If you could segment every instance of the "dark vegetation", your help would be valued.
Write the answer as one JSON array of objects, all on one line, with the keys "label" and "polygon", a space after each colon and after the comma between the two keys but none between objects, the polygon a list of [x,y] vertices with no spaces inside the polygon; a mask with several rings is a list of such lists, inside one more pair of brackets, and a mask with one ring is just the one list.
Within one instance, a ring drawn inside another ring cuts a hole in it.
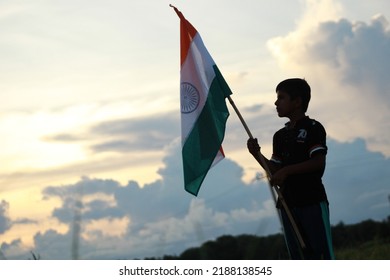
[{"label": "dark vegetation", "polygon": [[[200,247],[187,249],[178,256],[165,256],[161,259],[197,260],[204,259],[208,260],[233,259],[239,260],[252,259],[261,259],[278,260],[289,259],[283,236],[282,234],[276,234],[263,237],[248,235],[231,236],[229,235],[222,236],[213,241],[204,242]],[[390,260],[390,215],[386,220],[379,222],[371,220],[367,220],[353,225],[346,225],[342,223],[332,227],[333,242],[336,258],[340,260],[344,259],[361,260]]]}]

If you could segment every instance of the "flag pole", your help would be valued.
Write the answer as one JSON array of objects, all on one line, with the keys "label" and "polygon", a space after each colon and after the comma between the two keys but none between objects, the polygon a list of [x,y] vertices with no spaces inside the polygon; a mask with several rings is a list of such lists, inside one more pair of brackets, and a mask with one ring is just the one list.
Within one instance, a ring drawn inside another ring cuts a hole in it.
[{"label": "flag pole", "polygon": [[[279,186],[275,185],[275,186],[272,185],[270,180],[271,178],[271,172],[263,156],[259,150],[258,154],[261,164],[264,169],[266,173],[267,180],[275,203],[276,205],[276,198],[273,189],[275,190],[278,196],[279,200],[283,207],[291,224],[302,249],[306,249],[306,245],[299,230],[294,218],[280,190]],[[227,97],[230,103],[240,120],[249,137],[249,138],[253,139],[253,136],[241,114],[229,94]],[[279,215],[279,219],[281,219],[280,217]]]}]

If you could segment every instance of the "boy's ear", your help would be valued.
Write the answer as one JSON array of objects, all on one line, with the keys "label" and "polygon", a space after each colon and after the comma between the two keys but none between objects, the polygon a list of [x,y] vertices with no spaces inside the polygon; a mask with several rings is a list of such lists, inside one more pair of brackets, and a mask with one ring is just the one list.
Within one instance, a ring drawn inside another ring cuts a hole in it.
[{"label": "boy's ear", "polygon": [[296,105],[297,108],[300,107],[302,108],[303,101],[301,97],[299,96],[297,97],[295,97],[294,100],[293,100]]}]

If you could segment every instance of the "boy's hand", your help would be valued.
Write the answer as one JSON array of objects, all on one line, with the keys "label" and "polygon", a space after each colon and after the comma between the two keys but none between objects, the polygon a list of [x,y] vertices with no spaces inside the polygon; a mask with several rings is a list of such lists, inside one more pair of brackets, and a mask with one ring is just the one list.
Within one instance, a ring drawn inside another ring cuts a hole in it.
[{"label": "boy's hand", "polygon": [[258,155],[260,151],[260,147],[258,143],[257,138],[249,138],[247,141],[247,147],[249,151],[253,156],[257,156]]},{"label": "boy's hand", "polygon": [[289,171],[287,167],[283,168],[282,168],[275,172],[271,177],[271,178],[270,182],[272,186],[281,186],[285,183],[284,182],[289,175]]}]

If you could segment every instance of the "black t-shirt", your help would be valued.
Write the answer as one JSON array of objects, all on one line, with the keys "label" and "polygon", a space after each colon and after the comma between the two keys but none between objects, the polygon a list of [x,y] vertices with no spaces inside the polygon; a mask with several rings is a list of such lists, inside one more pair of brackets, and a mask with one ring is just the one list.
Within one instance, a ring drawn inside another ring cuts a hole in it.
[{"label": "black t-shirt", "polygon": [[[323,126],[318,122],[306,116],[297,122],[293,128],[289,128],[289,123],[286,123],[285,127],[275,133],[273,139],[273,154],[271,160],[283,167],[294,164],[303,162],[310,159],[316,153],[327,154],[326,137],[326,132]],[[325,170],[320,170],[315,172],[293,175],[287,177],[281,189],[283,195],[288,205],[292,207],[309,205],[323,201],[328,201],[322,180],[322,176]]]}]

